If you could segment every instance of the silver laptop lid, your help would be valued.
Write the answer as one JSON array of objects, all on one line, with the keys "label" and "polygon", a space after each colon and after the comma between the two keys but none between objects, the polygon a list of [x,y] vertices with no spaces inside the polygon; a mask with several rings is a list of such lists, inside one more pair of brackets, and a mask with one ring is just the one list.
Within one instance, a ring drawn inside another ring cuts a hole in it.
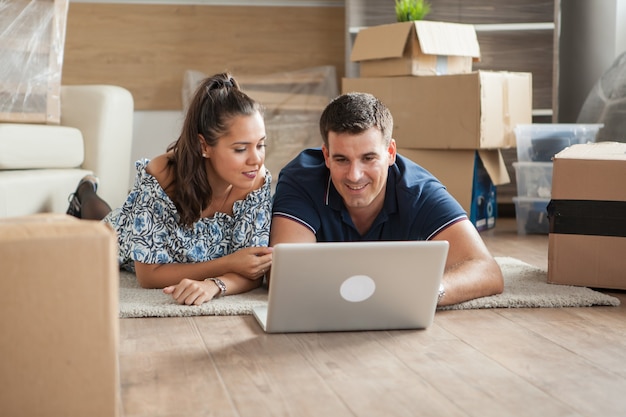
[{"label": "silver laptop lid", "polygon": [[433,322],[439,286],[445,266],[448,249],[448,241],[380,241],[374,242],[297,243],[278,244],[274,247],[267,312],[266,332],[300,332],[341,331],[426,328]]}]

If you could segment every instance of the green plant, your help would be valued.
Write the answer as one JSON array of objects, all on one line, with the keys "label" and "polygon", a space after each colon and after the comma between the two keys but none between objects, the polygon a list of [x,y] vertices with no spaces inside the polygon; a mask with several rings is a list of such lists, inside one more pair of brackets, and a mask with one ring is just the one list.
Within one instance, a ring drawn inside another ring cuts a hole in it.
[{"label": "green plant", "polygon": [[395,0],[395,9],[398,22],[412,21],[417,20],[421,20],[430,13],[431,7],[430,3],[425,0]]}]

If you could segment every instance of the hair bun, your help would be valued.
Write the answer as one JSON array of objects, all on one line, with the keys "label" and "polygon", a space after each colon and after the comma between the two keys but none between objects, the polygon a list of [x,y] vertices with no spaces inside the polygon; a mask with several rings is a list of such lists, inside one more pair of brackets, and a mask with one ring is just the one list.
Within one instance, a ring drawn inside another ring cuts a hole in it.
[{"label": "hair bun", "polygon": [[212,83],[208,86],[208,91],[212,90],[226,88],[232,88],[236,86],[235,81],[232,77],[227,79],[217,79]]}]

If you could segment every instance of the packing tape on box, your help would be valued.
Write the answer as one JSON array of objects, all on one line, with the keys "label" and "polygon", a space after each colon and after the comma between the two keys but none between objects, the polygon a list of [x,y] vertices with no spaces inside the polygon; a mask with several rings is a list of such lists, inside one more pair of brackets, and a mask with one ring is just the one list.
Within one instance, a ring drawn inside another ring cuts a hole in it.
[{"label": "packing tape on box", "polygon": [[622,237],[626,237],[626,201],[618,201],[578,200],[551,200],[547,208],[550,227],[550,233],[605,236]]}]

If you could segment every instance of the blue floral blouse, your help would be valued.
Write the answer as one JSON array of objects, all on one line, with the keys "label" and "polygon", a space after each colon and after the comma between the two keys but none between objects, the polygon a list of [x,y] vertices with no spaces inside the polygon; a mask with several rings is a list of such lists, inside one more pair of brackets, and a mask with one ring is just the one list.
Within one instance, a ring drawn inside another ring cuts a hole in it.
[{"label": "blue floral blouse", "polygon": [[176,207],[155,178],[145,171],[149,160],[143,159],[136,162],[137,174],[132,188],[126,200],[121,207],[113,210],[103,221],[111,225],[117,231],[119,247],[119,263],[122,268],[134,272],[134,261],[152,264],[201,262],[218,258],[233,253],[242,248],[268,245],[271,216],[271,175],[267,170],[264,186],[248,194],[244,200],[236,201],[233,207],[233,216],[219,212],[211,218],[201,218],[191,226],[184,226],[178,223],[179,216]]}]

